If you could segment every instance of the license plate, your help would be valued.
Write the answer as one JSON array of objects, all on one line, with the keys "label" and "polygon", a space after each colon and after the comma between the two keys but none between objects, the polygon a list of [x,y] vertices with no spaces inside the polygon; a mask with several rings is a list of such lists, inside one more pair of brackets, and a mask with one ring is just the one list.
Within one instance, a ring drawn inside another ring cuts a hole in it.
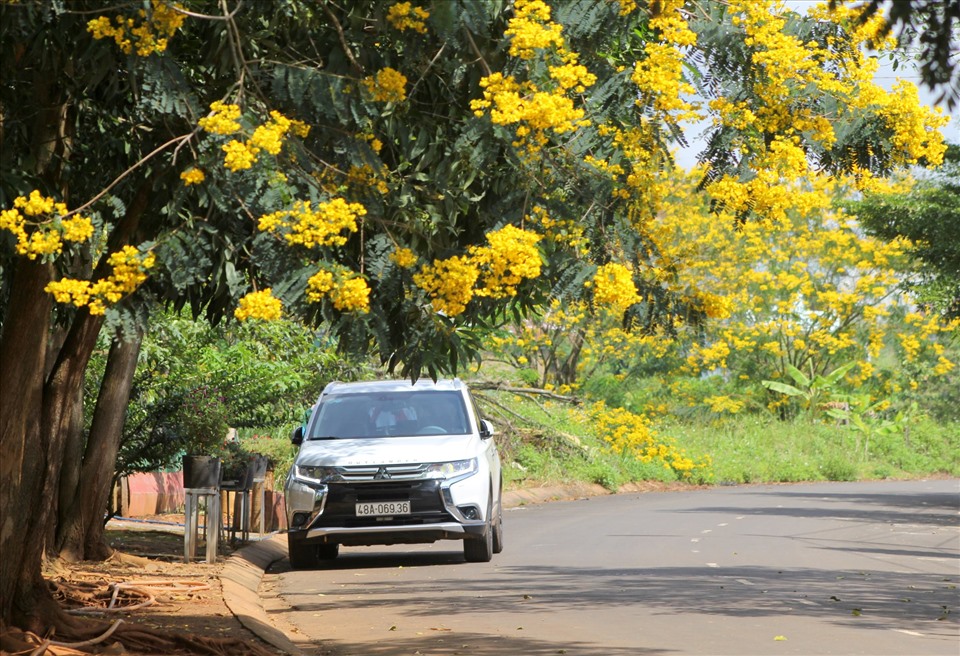
[{"label": "license plate", "polygon": [[382,502],[362,502],[356,503],[356,516],[380,516],[407,515],[411,514],[410,501],[384,501]]}]

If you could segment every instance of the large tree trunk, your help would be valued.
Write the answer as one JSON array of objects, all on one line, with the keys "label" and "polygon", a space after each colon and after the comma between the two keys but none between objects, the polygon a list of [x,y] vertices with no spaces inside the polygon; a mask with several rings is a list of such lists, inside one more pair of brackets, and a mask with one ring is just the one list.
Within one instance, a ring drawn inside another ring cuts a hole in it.
[{"label": "large tree trunk", "polygon": [[[11,624],[43,634],[41,606],[52,601],[40,573],[47,540],[54,532],[64,450],[70,431],[83,430],[76,421],[85,371],[104,318],[90,315],[86,308],[78,310],[60,350],[47,352],[52,312],[52,297],[43,289],[54,276],[52,266],[19,257],[15,258],[10,298],[0,341],[0,451],[3,455],[0,467],[0,576],[0,627]],[[112,252],[130,241],[144,212],[151,188],[151,181],[143,182],[123,218],[109,236],[107,251]],[[94,277],[102,277],[108,265],[103,257]],[[45,381],[43,375],[51,356],[54,360]]]},{"label": "large tree trunk", "polygon": [[61,497],[72,498],[72,502],[63,509],[57,529],[56,543],[60,557],[71,561],[103,559],[110,555],[111,550],[104,540],[104,514],[109,502],[109,496],[127,408],[143,335],[141,330],[127,341],[122,334],[117,336],[111,346],[82,462],[78,484],[74,487],[72,496],[68,492]]},{"label": "large tree trunk", "polygon": [[0,339],[0,454],[0,555],[0,627],[11,625],[15,616],[27,615],[37,606],[37,588],[42,590],[41,567],[47,515],[51,504],[42,501],[48,453],[41,429],[44,367],[52,304],[51,298],[43,289],[51,279],[52,271],[49,265],[25,259],[16,259],[11,282],[11,296]]}]

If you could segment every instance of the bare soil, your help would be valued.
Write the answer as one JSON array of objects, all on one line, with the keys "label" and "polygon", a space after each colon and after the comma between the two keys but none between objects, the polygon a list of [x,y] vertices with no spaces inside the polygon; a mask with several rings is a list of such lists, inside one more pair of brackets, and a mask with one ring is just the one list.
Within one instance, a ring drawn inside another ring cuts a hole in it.
[{"label": "bare soil", "polygon": [[[222,542],[217,563],[209,564],[204,561],[205,549],[202,541],[197,551],[199,561],[184,563],[184,541],[181,515],[164,515],[149,519],[159,523],[111,521],[106,530],[107,540],[117,552],[108,561],[68,563],[61,561],[47,563],[44,573],[56,597],[71,613],[113,622],[118,619],[138,626],[152,633],[178,635],[180,644],[184,635],[196,636],[196,649],[192,648],[189,641],[163,653],[188,654],[234,653],[265,654],[283,653],[261,640],[243,626],[224,602],[220,579],[224,558],[240,546]],[[107,654],[140,654],[109,638],[97,644],[72,647],[47,647],[47,654],[100,653]],[[241,642],[239,650],[236,643],[210,647],[218,637]]]}]

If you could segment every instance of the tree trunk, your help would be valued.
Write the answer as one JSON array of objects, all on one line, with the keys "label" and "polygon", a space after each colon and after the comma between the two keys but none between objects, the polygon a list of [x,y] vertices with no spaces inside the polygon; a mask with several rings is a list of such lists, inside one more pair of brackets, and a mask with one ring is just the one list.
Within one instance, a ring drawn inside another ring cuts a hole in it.
[{"label": "tree trunk", "polygon": [[63,511],[57,530],[56,543],[60,557],[71,561],[105,559],[112,552],[104,540],[104,514],[108,507],[113,475],[128,403],[143,334],[140,330],[128,342],[119,334],[112,343],[83,456],[78,484],[71,495],[63,495],[73,500]]},{"label": "tree trunk", "polygon": [[584,343],[584,334],[583,330],[579,329],[572,332],[569,339],[571,344],[571,348],[570,352],[560,365],[557,372],[557,380],[559,384],[573,385],[577,379],[579,361]]},{"label": "tree trunk", "polygon": [[41,430],[44,366],[52,304],[51,298],[43,289],[52,278],[52,268],[47,264],[19,258],[13,262],[9,304],[0,339],[0,454],[0,534],[0,628],[13,624],[14,618],[31,613],[38,603],[38,590],[43,591],[41,569],[46,522],[50,504],[42,501],[48,454]]},{"label": "tree trunk", "polygon": [[74,505],[80,480],[85,438],[84,425],[84,413],[83,392],[82,385],[80,389],[75,390],[76,397],[71,404],[71,414],[68,422],[69,428],[64,436],[63,463],[58,484],[59,488],[55,509],[55,520],[48,529],[47,543],[47,554],[56,553],[59,549],[58,527],[65,521],[70,508]]}]

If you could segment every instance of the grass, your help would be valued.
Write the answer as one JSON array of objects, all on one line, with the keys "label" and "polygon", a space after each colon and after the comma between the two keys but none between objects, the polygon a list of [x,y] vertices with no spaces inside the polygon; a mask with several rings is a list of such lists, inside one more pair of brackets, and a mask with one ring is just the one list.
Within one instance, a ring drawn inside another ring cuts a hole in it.
[{"label": "grass", "polygon": [[[889,478],[913,478],[939,475],[960,476],[960,422],[938,423],[928,419],[916,419],[905,432],[869,436],[829,419],[817,423],[804,419],[784,421],[757,415],[729,417],[721,420],[661,419],[653,424],[658,437],[676,445],[696,460],[708,455],[713,465],[703,482],[719,484],[825,481],[848,481]],[[500,432],[498,437],[507,487],[578,482],[598,483],[613,491],[628,482],[678,480],[673,471],[655,463],[644,463],[633,458],[610,453],[580,409],[555,403],[545,403],[500,392],[479,394],[482,408],[491,415]]]}]

